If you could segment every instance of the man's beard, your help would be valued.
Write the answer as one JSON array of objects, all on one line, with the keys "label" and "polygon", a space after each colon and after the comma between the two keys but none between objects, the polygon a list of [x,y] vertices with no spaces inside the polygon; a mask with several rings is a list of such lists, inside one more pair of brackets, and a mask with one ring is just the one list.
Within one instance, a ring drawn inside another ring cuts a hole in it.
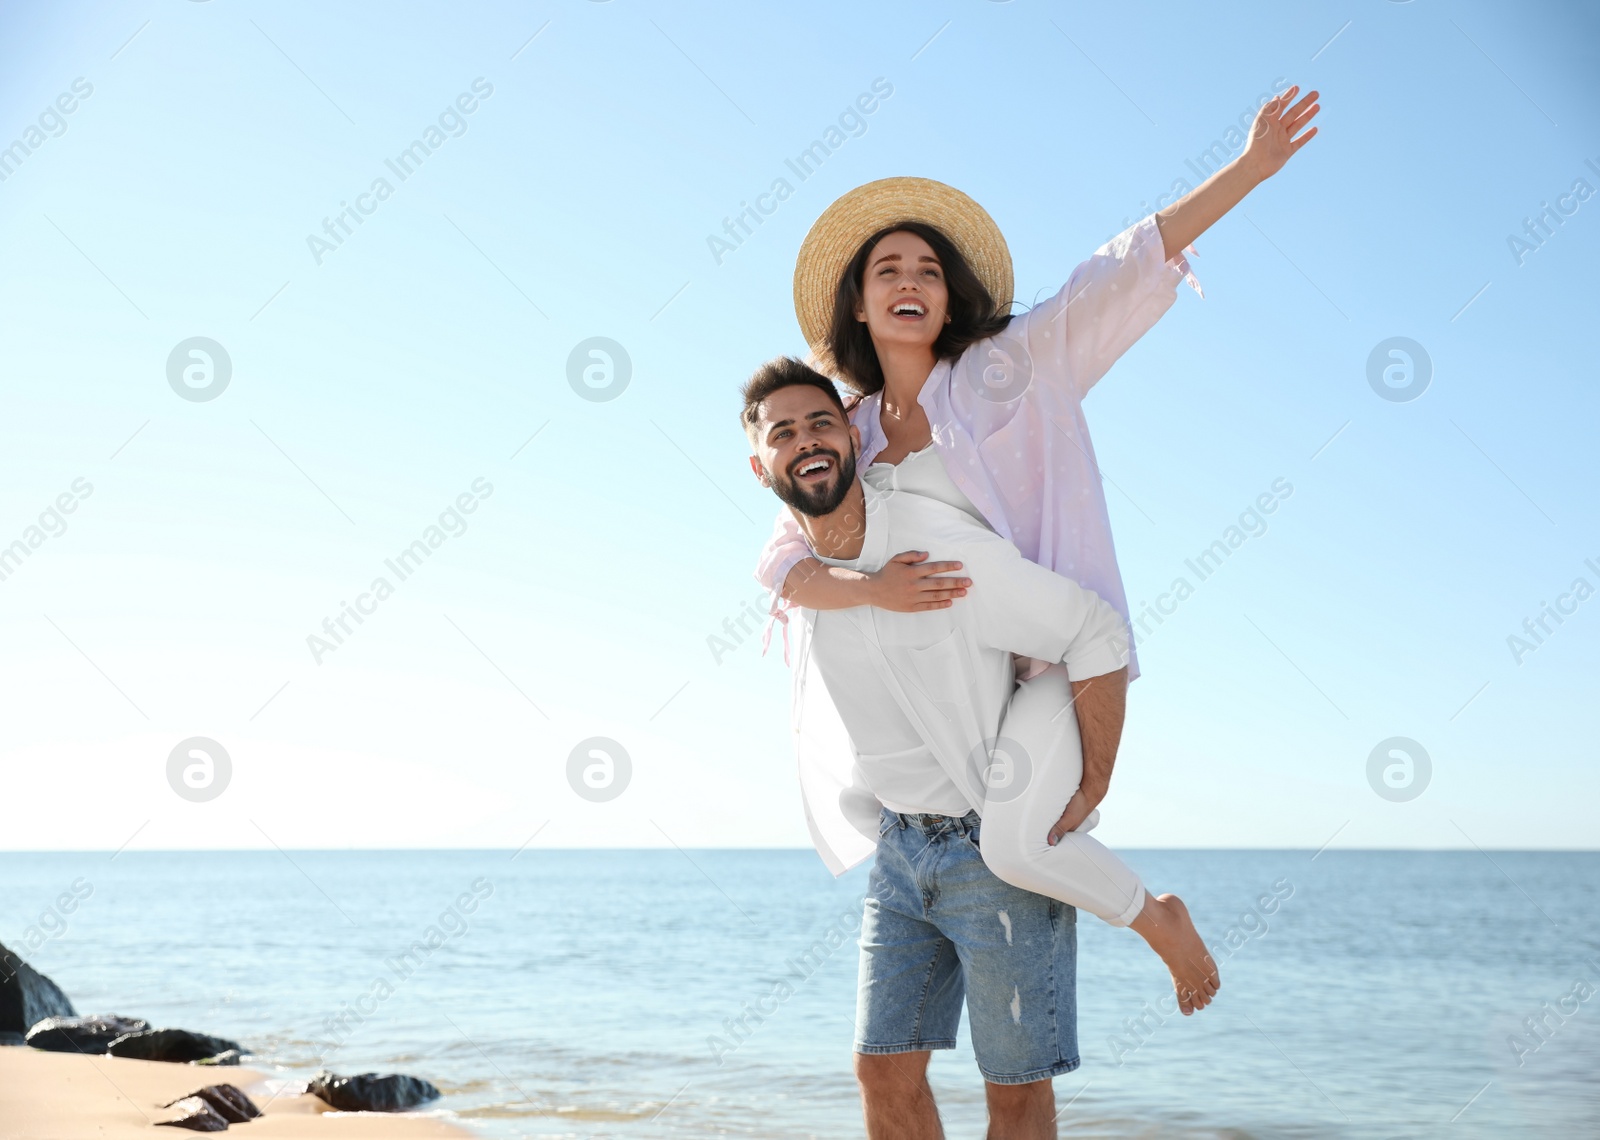
[{"label": "man's beard", "polygon": [[[829,449],[822,449],[810,453],[790,465],[789,472],[781,476],[774,473],[771,480],[773,489],[782,501],[796,511],[809,517],[816,518],[831,514],[842,502],[856,479],[856,465],[854,453],[842,457]],[[833,459],[836,477],[831,487],[814,488],[801,484],[791,473],[797,468],[820,457]]]}]

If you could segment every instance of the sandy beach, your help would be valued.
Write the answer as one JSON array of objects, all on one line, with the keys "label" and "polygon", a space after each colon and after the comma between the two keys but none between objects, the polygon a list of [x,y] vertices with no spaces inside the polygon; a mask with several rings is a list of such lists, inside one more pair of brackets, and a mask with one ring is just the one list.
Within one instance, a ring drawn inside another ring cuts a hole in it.
[{"label": "sandy beach", "polygon": [[472,1132],[434,1117],[405,1114],[337,1113],[313,1096],[274,1096],[265,1086],[266,1074],[247,1068],[213,1067],[39,1051],[25,1047],[0,1047],[0,1140],[113,1140],[191,1135],[188,1130],[155,1126],[177,1114],[160,1106],[208,1084],[231,1083],[243,1090],[266,1115],[250,1122],[231,1125],[228,1131],[261,1138],[294,1137],[413,1138],[470,1137]]}]

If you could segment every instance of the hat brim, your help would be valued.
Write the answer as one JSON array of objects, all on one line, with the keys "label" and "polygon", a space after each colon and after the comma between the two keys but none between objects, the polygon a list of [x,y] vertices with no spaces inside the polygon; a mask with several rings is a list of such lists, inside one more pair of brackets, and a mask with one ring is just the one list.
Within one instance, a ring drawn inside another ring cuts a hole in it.
[{"label": "hat brim", "polygon": [[804,239],[797,258],[793,284],[795,312],[804,338],[819,361],[832,363],[827,343],[840,277],[864,241],[880,231],[906,221],[922,222],[939,229],[965,258],[1002,312],[1009,308],[1014,296],[1013,267],[1008,247],[996,223],[980,205],[959,190],[937,181],[918,177],[892,177],[864,184],[842,195],[823,212]]}]

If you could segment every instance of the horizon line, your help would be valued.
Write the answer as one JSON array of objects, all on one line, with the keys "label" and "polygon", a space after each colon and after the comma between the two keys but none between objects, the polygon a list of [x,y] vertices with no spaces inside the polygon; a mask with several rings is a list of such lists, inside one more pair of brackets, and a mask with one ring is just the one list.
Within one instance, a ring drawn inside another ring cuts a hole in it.
[{"label": "horizon line", "polygon": [[[661,844],[620,847],[569,845],[513,848],[507,847],[448,846],[396,847],[372,846],[324,847],[262,846],[122,849],[114,848],[0,848],[0,855],[25,854],[98,855],[112,853],[113,858],[125,854],[208,854],[254,852],[270,853],[290,851],[311,853],[372,852],[406,853],[436,852],[510,853],[514,856],[537,851],[636,852],[676,849],[707,852],[815,852],[812,847],[803,845],[735,846],[686,846]],[[1457,846],[1419,846],[1411,847],[1353,846],[1320,848],[1264,845],[1256,846],[1125,846],[1122,851],[1175,852],[1258,852],[1315,853],[1352,852],[1379,853],[1470,853],[1474,852],[1600,854],[1600,847]]]}]

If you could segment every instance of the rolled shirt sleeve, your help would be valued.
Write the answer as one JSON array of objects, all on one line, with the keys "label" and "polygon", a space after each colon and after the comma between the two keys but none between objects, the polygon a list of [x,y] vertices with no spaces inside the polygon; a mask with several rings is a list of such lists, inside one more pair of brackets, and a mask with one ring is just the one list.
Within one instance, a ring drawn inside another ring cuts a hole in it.
[{"label": "rolled shirt sleeve", "polygon": [[1168,261],[1154,214],[1115,236],[1079,265],[1058,293],[1025,315],[1029,352],[1036,363],[1035,374],[1062,379],[1080,400],[1123,354],[1154,325],[1174,302],[1178,282],[1185,279],[1203,296],[1185,258],[1181,254]]},{"label": "rolled shirt sleeve", "polygon": [[769,613],[775,617],[792,607],[782,596],[781,590],[788,574],[796,564],[812,554],[788,507],[780,507],[772,533],[758,560],[754,577],[770,592]]}]

